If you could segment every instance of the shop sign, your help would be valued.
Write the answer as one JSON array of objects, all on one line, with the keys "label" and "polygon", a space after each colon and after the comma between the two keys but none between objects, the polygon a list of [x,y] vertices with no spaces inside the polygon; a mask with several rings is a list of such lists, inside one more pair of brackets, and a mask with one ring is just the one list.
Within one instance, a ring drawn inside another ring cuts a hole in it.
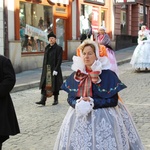
[{"label": "shop sign", "polygon": [[115,4],[122,4],[120,5],[125,4],[134,4],[138,1],[136,0],[115,0]]},{"label": "shop sign", "polygon": [[48,33],[43,31],[39,29],[34,27],[27,24],[26,23],[25,34],[31,37],[35,37],[33,38],[37,40],[38,39],[48,43],[47,36]]},{"label": "shop sign", "polygon": [[58,3],[62,4],[69,5],[69,0],[47,0],[51,3]]},{"label": "shop sign", "polygon": [[91,23],[92,27],[92,31],[93,31],[97,32],[99,27],[99,8],[97,7],[92,7],[92,25]]},{"label": "shop sign", "polygon": [[66,13],[66,8],[62,8],[56,7],[56,9],[55,9],[57,13]]},{"label": "shop sign", "polygon": [[101,5],[105,5],[105,0],[84,0],[84,2],[95,4]]}]

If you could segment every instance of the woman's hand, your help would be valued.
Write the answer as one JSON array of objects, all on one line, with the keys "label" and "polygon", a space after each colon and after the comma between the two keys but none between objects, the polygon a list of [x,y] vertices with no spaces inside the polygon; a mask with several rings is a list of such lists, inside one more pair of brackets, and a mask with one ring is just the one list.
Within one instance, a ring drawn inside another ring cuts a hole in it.
[{"label": "woman's hand", "polygon": [[92,111],[94,106],[93,99],[89,97],[81,97],[81,98],[77,100],[77,102],[75,106],[76,114],[78,116],[86,116]]},{"label": "woman's hand", "polygon": [[79,99],[90,102],[90,98],[88,97],[82,97]]}]

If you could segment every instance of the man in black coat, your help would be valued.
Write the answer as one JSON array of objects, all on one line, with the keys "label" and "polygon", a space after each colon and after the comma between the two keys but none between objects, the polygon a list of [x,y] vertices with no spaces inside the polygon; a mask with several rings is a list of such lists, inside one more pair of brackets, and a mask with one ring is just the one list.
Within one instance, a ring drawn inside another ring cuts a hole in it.
[{"label": "man in black coat", "polygon": [[[48,88],[50,86],[51,96],[54,95],[54,101],[52,105],[57,105],[58,103],[58,97],[60,88],[63,82],[62,72],[61,70],[62,56],[63,52],[62,47],[58,46],[56,42],[56,35],[52,32],[48,34],[48,38],[49,44],[46,46],[44,55],[43,64],[42,72],[41,77],[40,84],[39,88],[41,89],[41,99],[38,103],[37,101],[36,104],[40,104],[44,106],[46,102],[47,97],[51,97],[47,95]],[[50,81],[50,83],[47,82]]]},{"label": "man in black coat", "polygon": [[16,80],[16,78],[14,70],[12,65],[9,59],[4,56],[0,55],[0,150],[2,149],[2,143],[8,139],[9,137],[9,135],[15,135],[19,133],[20,133],[20,131],[16,115],[12,100],[10,94],[10,92],[13,88],[15,84]]}]

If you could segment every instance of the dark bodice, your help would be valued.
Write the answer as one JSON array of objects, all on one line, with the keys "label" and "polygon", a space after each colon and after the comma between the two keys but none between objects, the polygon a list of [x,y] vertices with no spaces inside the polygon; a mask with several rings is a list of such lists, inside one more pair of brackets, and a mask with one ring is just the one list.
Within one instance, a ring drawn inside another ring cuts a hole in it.
[{"label": "dark bodice", "polygon": [[[92,92],[93,96],[92,97],[94,100],[94,109],[101,108],[109,107],[113,107],[117,105],[118,101],[118,92],[127,87],[120,81],[115,73],[110,70],[103,70],[99,77],[100,77],[101,81],[101,82],[97,84],[93,84],[92,82]],[[74,76],[75,72],[71,74],[69,78],[65,81],[61,87],[62,89],[68,93],[68,99],[67,99],[69,104],[74,108],[75,108],[76,100],[80,98],[75,95],[77,95],[79,82],[74,79]]]}]

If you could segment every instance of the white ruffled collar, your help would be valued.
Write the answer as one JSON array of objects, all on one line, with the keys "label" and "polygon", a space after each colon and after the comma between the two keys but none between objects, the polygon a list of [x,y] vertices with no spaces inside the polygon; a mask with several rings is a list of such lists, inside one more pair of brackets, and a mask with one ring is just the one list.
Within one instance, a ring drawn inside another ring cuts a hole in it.
[{"label": "white ruffled collar", "polygon": [[[91,67],[92,71],[98,71],[102,72],[100,71],[105,70],[110,69],[111,65],[110,62],[107,57],[100,57],[96,60],[95,61]],[[86,71],[84,63],[81,57],[77,56],[73,56],[72,60],[73,58],[73,63],[71,69],[74,71],[80,70],[82,73],[86,73]]]}]

